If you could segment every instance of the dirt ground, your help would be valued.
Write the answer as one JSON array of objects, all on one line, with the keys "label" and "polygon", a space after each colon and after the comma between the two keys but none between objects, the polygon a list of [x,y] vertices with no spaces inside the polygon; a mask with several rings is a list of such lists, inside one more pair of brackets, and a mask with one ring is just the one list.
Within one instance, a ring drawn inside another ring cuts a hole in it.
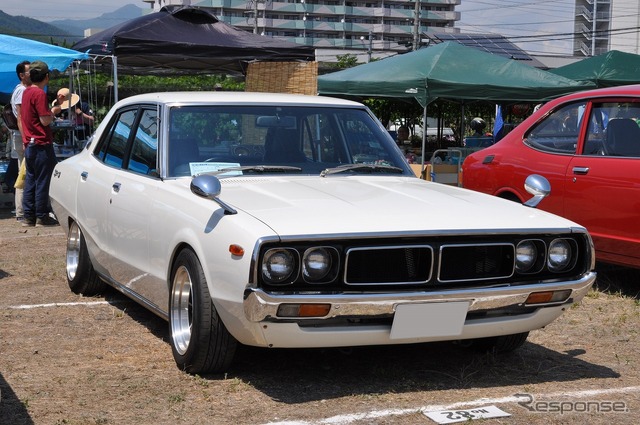
[{"label": "dirt ground", "polygon": [[406,346],[315,350],[276,350],[242,347],[231,371],[227,375],[191,376],[177,369],[171,354],[166,323],[113,290],[98,298],[83,298],[72,293],[67,287],[64,268],[65,236],[60,228],[20,228],[7,210],[0,211],[0,425],[43,424],[155,424],[432,424],[424,411],[474,409],[494,405],[512,416],[479,422],[497,424],[640,424],[640,300],[640,272],[631,269],[599,267],[598,288],[544,330],[533,331],[524,347],[508,355],[480,354],[452,344],[426,344]]}]

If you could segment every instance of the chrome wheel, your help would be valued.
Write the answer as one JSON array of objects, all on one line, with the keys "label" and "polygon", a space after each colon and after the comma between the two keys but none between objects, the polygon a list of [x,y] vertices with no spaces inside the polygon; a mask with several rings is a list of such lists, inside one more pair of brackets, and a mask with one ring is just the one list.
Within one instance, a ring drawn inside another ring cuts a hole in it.
[{"label": "chrome wheel", "polygon": [[82,248],[81,231],[76,223],[74,221],[70,226],[67,240],[66,255],[66,267],[67,277],[69,281],[73,281],[75,278],[78,270],[80,259],[80,253]]},{"label": "chrome wheel", "polygon": [[172,285],[170,321],[171,325],[173,344],[176,350],[180,355],[184,355],[188,349],[192,334],[193,312],[192,284],[191,277],[187,268],[182,264],[176,271]]}]

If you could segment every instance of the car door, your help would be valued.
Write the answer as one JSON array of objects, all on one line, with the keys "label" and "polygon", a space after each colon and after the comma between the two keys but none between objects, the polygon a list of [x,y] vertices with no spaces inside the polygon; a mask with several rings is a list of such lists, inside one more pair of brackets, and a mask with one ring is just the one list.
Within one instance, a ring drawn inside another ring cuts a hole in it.
[{"label": "car door", "polygon": [[[518,176],[514,181],[522,182],[534,171],[548,179],[551,185],[551,194],[540,203],[540,208],[559,215],[566,216],[565,203],[566,194],[571,188],[566,185],[566,176],[577,150],[583,125],[583,118],[586,107],[586,101],[578,101],[562,105],[553,111],[527,132],[524,137],[526,146],[533,148],[524,155],[513,152],[509,160]],[[493,162],[500,164],[501,158],[496,156]],[[511,171],[505,167],[503,174]]]},{"label": "car door", "polygon": [[[567,171],[565,201],[565,216],[587,228],[593,237],[600,259],[615,260],[621,261],[623,257],[630,257],[623,261],[640,263],[640,159],[640,128],[635,121],[640,118],[640,100],[614,99],[594,102],[589,109],[589,123],[584,142],[580,150],[582,154],[573,157]],[[622,134],[614,134],[616,130],[614,125],[626,120],[630,127]],[[623,148],[619,143],[626,143]]]},{"label": "car door", "polygon": [[115,177],[121,173],[130,134],[130,128],[135,119],[137,112],[137,108],[130,108],[118,112],[110,124],[109,128],[97,143],[94,153],[94,160],[90,165],[81,171],[81,182],[78,186],[78,213],[79,222],[83,224],[83,231],[88,249],[92,254],[93,264],[97,271],[105,276],[110,276],[114,252],[110,242],[113,230],[109,221],[110,208],[112,197],[112,185]]},{"label": "car door", "polygon": [[153,279],[149,274],[149,227],[150,217],[153,213],[153,207],[155,196],[162,182],[158,173],[158,114],[155,106],[145,106],[136,111],[136,116],[131,128],[128,146],[120,173],[115,174],[112,183],[108,219],[110,230],[109,244],[112,250],[111,276],[119,283],[147,298],[144,289],[149,287],[149,281]]}]

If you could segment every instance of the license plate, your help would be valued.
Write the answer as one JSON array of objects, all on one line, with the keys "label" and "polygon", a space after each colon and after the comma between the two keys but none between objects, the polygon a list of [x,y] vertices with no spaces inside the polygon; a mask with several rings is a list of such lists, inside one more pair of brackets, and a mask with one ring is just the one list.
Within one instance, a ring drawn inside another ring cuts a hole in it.
[{"label": "license plate", "polygon": [[401,304],[397,306],[391,330],[390,339],[396,339],[459,336],[462,332],[468,309],[470,303],[467,300],[462,302],[432,303],[410,304]]}]

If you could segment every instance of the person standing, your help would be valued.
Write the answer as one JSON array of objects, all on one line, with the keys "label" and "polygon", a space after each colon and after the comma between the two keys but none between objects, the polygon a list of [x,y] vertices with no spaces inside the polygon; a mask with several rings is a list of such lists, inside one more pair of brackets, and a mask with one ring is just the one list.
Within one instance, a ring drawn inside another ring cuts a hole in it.
[{"label": "person standing", "polygon": [[24,217],[23,226],[54,226],[60,224],[48,214],[51,212],[48,195],[52,172],[57,162],[53,145],[53,133],[50,126],[56,115],[62,111],[59,105],[49,109],[46,93],[43,89],[49,84],[49,72],[48,65],[41,61],[35,61],[30,64],[30,73],[31,85],[24,90],[21,109],[22,131],[26,169],[26,177],[23,196],[23,207]]},{"label": "person standing", "polygon": [[[22,136],[21,111],[23,92],[31,84],[29,71],[30,61],[22,61],[16,67],[16,73],[20,81],[14,89],[12,93],[11,100],[12,111],[17,120],[18,126],[18,130],[11,130],[10,140],[11,146],[11,160],[17,160],[17,170],[19,170],[24,158],[24,152]],[[15,188],[14,202],[16,211],[15,215],[18,222],[22,222],[24,218],[22,203],[23,195],[23,188]]]}]

